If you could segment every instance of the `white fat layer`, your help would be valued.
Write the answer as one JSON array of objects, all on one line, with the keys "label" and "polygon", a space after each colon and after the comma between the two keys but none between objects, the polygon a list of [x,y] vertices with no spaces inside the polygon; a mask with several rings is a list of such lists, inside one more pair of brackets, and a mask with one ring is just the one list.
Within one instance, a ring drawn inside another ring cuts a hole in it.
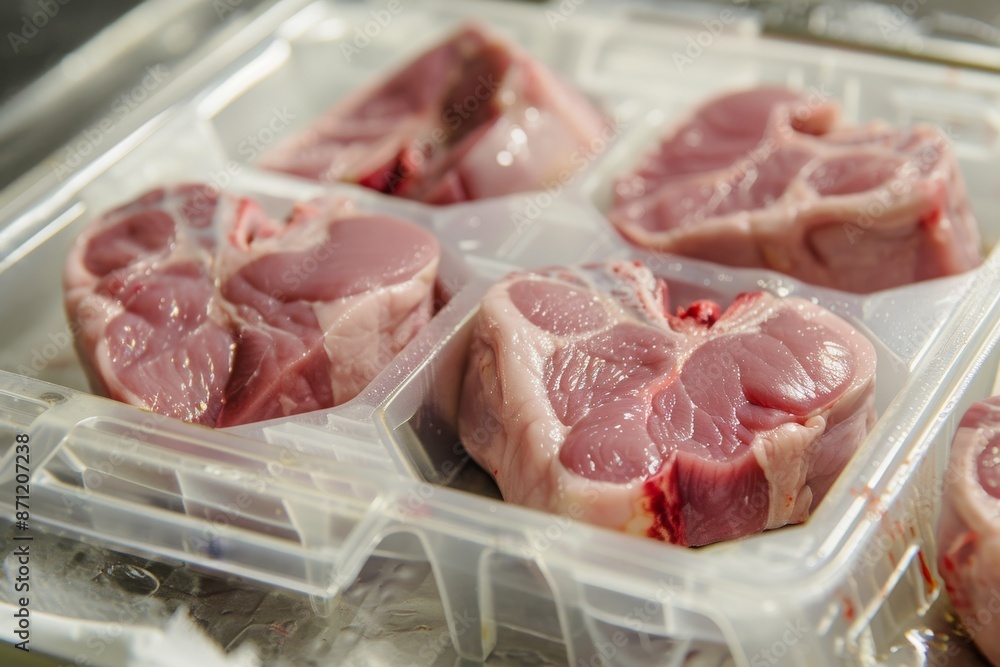
[{"label": "white fat layer", "polygon": [[808,419],[804,424],[786,423],[766,433],[758,434],[750,447],[768,482],[770,502],[766,529],[772,529],[791,523],[797,523],[807,519],[812,500],[812,491],[806,482],[810,462],[809,451],[814,443],[822,436],[826,429],[826,417],[819,415]]},{"label": "white fat layer", "polygon": [[323,341],[325,352],[330,360],[331,382],[335,401],[338,405],[356,396],[391,360],[415,335],[416,331],[398,331],[398,327],[422,302],[426,302],[428,321],[430,317],[430,304],[428,300],[437,271],[438,262],[435,258],[409,279],[401,283],[379,288],[333,301],[313,303],[313,307],[320,329],[324,332]]}]

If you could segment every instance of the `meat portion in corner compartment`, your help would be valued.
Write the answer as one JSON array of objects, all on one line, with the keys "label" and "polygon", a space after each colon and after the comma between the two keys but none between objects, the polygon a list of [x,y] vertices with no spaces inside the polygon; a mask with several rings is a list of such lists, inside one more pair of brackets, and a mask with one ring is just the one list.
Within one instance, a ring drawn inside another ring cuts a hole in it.
[{"label": "meat portion in corner compartment", "polygon": [[361,213],[349,200],[329,199],[296,206],[286,221],[271,220],[253,200],[215,193],[209,186],[194,184],[156,190],[89,223],[68,256],[65,276],[66,306],[80,356],[96,392],[172,417],[212,426],[228,426],[334,406],[355,397],[430,318],[439,251],[435,238],[425,230],[397,218]]},{"label": "meat portion in corner compartment", "polygon": [[974,404],[963,416],[953,441],[943,489],[942,509],[937,530],[938,566],[953,605],[973,640],[993,665],[1000,665],[1000,615],[994,612],[995,599],[1000,597],[1000,476],[1000,395]]},{"label": "meat portion in corner compartment", "polygon": [[260,166],[317,180],[354,182],[382,192],[434,204],[447,204],[542,188],[553,181],[563,182],[577,169],[582,155],[589,155],[590,144],[608,129],[604,118],[587,100],[563,80],[516,47],[478,27],[469,24],[387,79],[344,100],[294,138],[262,157]]},{"label": "meat portion in corner compartment", "polygon": [[859,126],[838,123],[839,107],[834,101],[777,88],[759,88],[720,97],[701,107],[634,170],[616,181],[610,220],[628,239],[641,246],[735,266],[771,268],[811,283],[857,292],[868,292],[967,271],[981,263],[980,239],[960,170],[945,134],[927,124],[899,130],[879,121]]},{"label": "meat portion in corner compartment", "polygon": [[710,544],[805,520],[836,478],[875,420],[874,399],[875,351],[869,340],[832,313],[808,301],[762,293],[742,294],[725,310],[712,301],[697,301],[671,315],[666,284],[640,263],[614,263],[577,270],[559,269],[509,275],[485,295],[475,324],[459,410],[459,434],[472,457],[495,478],[506,501],[572,516],[595,524],[690,546]]}]

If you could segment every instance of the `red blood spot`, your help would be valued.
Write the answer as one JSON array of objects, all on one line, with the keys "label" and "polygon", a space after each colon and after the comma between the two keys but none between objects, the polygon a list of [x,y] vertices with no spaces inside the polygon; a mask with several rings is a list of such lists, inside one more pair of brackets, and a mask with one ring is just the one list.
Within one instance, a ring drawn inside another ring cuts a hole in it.
[{"label": "red blood spot", "polygon": [[684,319],[692,319],[699,324],[710,328],[721,316],[722,312],[721,307],[715,302],[708,300],[698,300],[689,305],[687,309],[682,308],[678,308],[677,313],[677,317]]},{"label": "red blood spot", "polygon": [[845,595],[842,600],[844,609],[844,613],[845,619],[849,621],[854,619],[855,615],[855,610],[852,602],[850,598]]},{"label": "red blood spot", "polygon": [[929,228],[939,225],[941,218],[941,213],[940,209],[936,209],[927,216],[920,220],[920,227]]},{"label": "red blood spot", "polygon": [[653,523],[647,531],[647,536],[659,540],[685,545],[686,543],[679,499],[675,498],[668,498],[665,489],[670,488],[676,488],[676,468],[671,466],[669,479],[665,479],[663,474],[656,474],[645,482],[643,488],[644,497],[643,506],[652,517]]},{"label": "red blood spot", "polygon": [[933,592],[936,588],[936,583],[927,565],[922,551],[917,551],[921,569],[921,573],[928,587],[928,592]]}]

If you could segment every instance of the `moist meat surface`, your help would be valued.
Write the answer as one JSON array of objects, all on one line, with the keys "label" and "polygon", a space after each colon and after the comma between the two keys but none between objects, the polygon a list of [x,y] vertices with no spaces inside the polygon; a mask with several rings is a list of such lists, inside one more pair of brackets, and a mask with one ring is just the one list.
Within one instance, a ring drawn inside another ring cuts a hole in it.
[{"label": "moist meat surface", "polygon": [[359,212],[349,200],[330,199],[297,206],[286,221],[271,220],[253,200],[222,194],[205,185],[191,184],[153,191],[92,221],[78,239],[67,260],[65,276],[66,306],[80,356],[97,392],[178,419],[214,426],[228,426],[334,406],[355,397],[430,318],[439,251],[432,234],[403,220]]},{"label": "moist meat surface", "polygon": [[950,457],[943,488],[941,513],[937,530],[938,566],[953,606],[982,653],[995,665],[1000,664],[1000,615],[992,612],[997,606],[997,591],[1000,584],[1000,395],[974,404],[964,415],[952,442]]},{"label": "moist meat surface", "polygon": [[434,204],[446,204],[543,188],[548,182],[563,181],[578,167],[577,160],[606,129],[605,120],[590,102],[559,77],[519,49],[478,26],[467,25],[439,45],[422,54],[391,77],[346,99],[296,136],[265,155],[259,165],[316,180],[354,182],[379,191]]},{"label": "moist meat surface", "polygon": [[855,126],[838,122],[839,107],[833,100],[779,88],[757,88],[720,97],[702,106],[661,143],[658,149],[644,156],[634,170],[616,180],[609,220],[631,241],[642,246],[734,266],[768,268],[812,283],[862,293],[963,272],[981,264],[979,231],[971,211],[965,184],[946,135],[927,124],[901,129],[879,122]]},{"label": "moist meat surface", "polygon": [[460,437],[475,460],[493,475],[507,501],[569,515],[600,525],[686,545],[704,545],[804,520],[823,496],[873,424],[875,355],[871,343],[844,321],[811,302],[761,293],[743,294],[725,309],[710,301],[699,301],[671,313],[667,285],[641,264],[623,261],[579,270],[559,269],[511,275],[492,288],[483,300],[475,326],[459,411]]}]

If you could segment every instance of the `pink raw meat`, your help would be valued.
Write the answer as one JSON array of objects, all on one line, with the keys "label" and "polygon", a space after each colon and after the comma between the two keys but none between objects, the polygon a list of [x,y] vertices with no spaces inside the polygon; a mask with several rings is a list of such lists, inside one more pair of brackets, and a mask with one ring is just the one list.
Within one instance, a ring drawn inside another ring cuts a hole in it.
[{"label": "pink raw meat", "polygon": [[966,271],[981,264],[979,229],[971,211],[964,181],[946,135],[927,124],[899,130],[877,121],[863,126],[838,125],[839,107],[831,100],[778,88],[758,88],[717,98],[700,108],[633,171],[617,180],[609,220],[630,240],[638,245],[734,266],[770,268],[812,283],[855,292],[868,292]]},{"label": "pink raw meat", "polygon": [[465,26],[444,42],[421,55],[390,78],[343,101],[302,132],[264,156],[259,165],[316,180],[354,182],[379,191],[434,204],[445,204],[537,189],[573,170],[592,142],[606,130],[605,120],[585,98],[552,72],[509,43],[476,26]]},{"label": "pink raw meat", "polygon": [[201,184],[187,184],[149,193],[90,222],[68,256],[65,276],[66,306],[79,353],[96,392],[169,416],[211,426],[228,426],[335,406],[355,397],[431,317],[439,248],[431,233],[402,220],[359,212],[349,200],[330,199],[297,206],[285,222],[271,220],[253,200],[222,194]]},{"label": "pink raw meat", "polygon": [[703,545],[805,520],[829,488],[873,423],[875,354],[871,343],[844,321],[811,302],[762,293],[742,294],[725,310],[711,301],[699,301],[671,315],[666,284],[638,262],[621,262],[577,270],[559,269],[509,275],[486,294],[476,321],[460,406],[459,433],[471,456],[495,478],[506,501],[572,516],[595,524],[685,545]]},{"label": "pink raw meat", "polygon": [[953,605],[973,640],[993,665],[1000,665],[1000,395],[974,404],[964,415],[953,440],[942,496],[942,510],[937,530],[938,566]]}]

